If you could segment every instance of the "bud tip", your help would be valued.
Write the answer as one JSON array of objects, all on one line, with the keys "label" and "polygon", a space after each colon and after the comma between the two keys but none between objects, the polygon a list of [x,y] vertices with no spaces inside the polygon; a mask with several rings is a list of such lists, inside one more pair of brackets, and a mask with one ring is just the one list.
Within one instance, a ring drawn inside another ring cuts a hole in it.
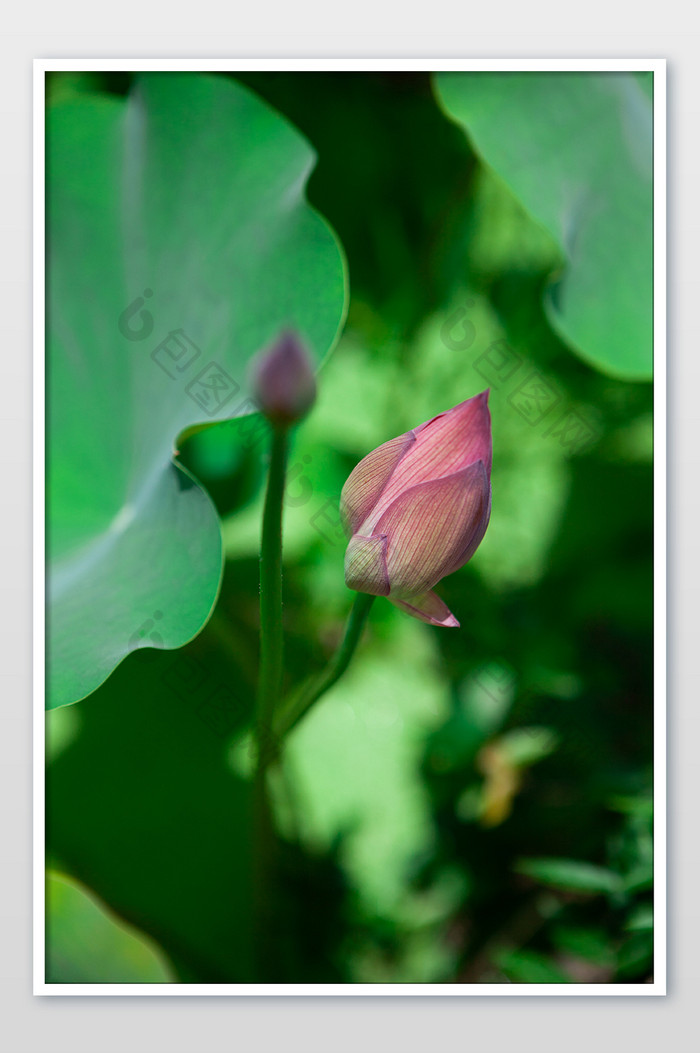
[{"label": "bud tip", "polygon": [[282,332],[272,346],[259,353],[253,363],[252,376],[253,391],[261,411],[274,426],[286,428],[300,421],[310,410],[316,399],[316,384],[311,357],[297,333],[289,329]]}]

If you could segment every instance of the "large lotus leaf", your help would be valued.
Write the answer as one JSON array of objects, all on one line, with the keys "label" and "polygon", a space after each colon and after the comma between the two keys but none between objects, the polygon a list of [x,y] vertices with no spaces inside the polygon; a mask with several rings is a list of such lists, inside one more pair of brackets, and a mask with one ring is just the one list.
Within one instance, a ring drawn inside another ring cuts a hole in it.
[{"label": "large lotus leaf", "polygon": [[645,84],[632,73],[440,73],[436,79],[438,97],[449,114],[464,127],[477,153],[505,182],[529,212],[556,240],[566,264],[549,289],[544,303],[553,328],[583,358],[606,373],[629,379],[648,379],[652,372],[652,288],[653,266],[652,235],[652,103]]},{"label": "large lotus leaf", "polygon": [[210,498],[172,459],[178,434],[190,426],[248,414],[253,409],[246,383],[248,360],[285,326],[295,326],[319,361],[333,344],[345,312],[346,284],[342,254],[331,230],[304,200],[304,188],[315,158],[309,146],[287,122],[247,90],[226,78],[193,74],[150,74],[140,79],[127,99],[94,95],[62,101],[49,109],[47,145],[48,207],[48,549],[49,555],[48,708],[80,699],[95,689],[130,650],[142,644],[175,649],[193,637],[206,621],[216,597],[221,573],[220,527]]}]

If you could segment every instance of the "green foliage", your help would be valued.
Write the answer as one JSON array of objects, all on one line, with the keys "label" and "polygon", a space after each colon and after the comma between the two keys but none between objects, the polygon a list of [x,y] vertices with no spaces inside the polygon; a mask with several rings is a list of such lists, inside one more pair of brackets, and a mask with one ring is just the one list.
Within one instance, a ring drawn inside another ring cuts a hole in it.
[{"label": "green foliage", "polygon": [[[555,269],[546,297],[547,314],[554,328],[586,360],[618,377],[649,379],[652,369],[652,103],[638,79],[631,73],[449,73],[436,75],[437,93],[447,112],[465,128],[479,156],[504,182],[556,243],[565,267]],[[508,263],[515,268],[523,265],[523,256],[512,251]],[[511,207],[503,209],[503,227]],[[484,224],[489,233],[494,225]]]},{"label": "green foliage", "polygon": [[[60,727],[74,711],[80,714],[80,730],[56,753],[48,772],[47,849],[52,865],[89,886],[123,920],[147,933],[166,953],[179,982],[247,982],[253,976],[252,889],[252,786],[230,763],[230,743],[238,738],[251,713],[253,672],[231,649],[245,655],[253,649],[243,626],[238,640],[230,627],[211,623],[195,642],[175,653],[146,649],[129,656],[89,700],[47,714],[47,737],[66,740]],[[335,913],[342,883],[331,861],[305,859],[293,845],[283,848],[276,903],[278,959],[285,981],[320,981],[335,969],[326,944],[337,936]],[[298,919],[297,889],[314,896],[314,919]]]},{"label": "green foliage", "polygon": [[[411,621],[380,599],[374,604],[365,642],[347,676],[294,733],[273,789],[281,846],[275,898],[278,982],[643,983],[652,975],[651,392],[648,385],[611,377],[571,354],[542,309],[542,291],[558,249],[435,104],[428,75],[244,74],[240,79],[301,129],[319,158],[308,195],[342,237],[353,285],[348,324],[336,350],[319,371],[319,403],[293,440],[285,516],[286,687],[294,686],[333,654],[349,606],[336,501],[348,473],[371,448],[489,385],[494,430],[493,517],[485,539],[471,563],[437,587],[463,627],[441,632]],[[206,488],[222,521],[225,570],[214,613],[199,636],[178,652],[138,650],[90,697],[49,715],[48,831],[51,860],[164,950],[180,982],[251,980],[248,724],[257,669],[258,549],[267,436],[254,419],[220,423],[182,439],[178,463]],[[584,423],[576,442],[560,429],[571,414]],[[527,394],[535,377],[543,413],[531,413]]]},{"label": "green foliage", "polygon": [[143,644],[179,648],[199,631],[215,603],[222,567],[218,520],[213,504],[195,481],[172,460],[178,435],[195,424],[252,412],[246,374],[249,358],[288,324],[297,327],[319,361],[332,346],[345,309],[344,262],[330,229],[304,200],[304,187],[314,161],[313,151],[289,124],[246,90],[219,77],[155,74],[138,79],[126,100],[99,94],[61,94],[48,113],[47,163],[49,172],[48,403],[51,437],[48,465],[49,563],[49,707],[72,702],[93,691],[132,648]]},{"label": "green foliage", "polygon": [[169,983],[174,979],[159,950],[129,927],[122,925],[89,894],[75,882],[61,874],[48,872],[46,876],[46,978],[48,983]]},{"label": "green foliage", "polygon": [[548,886],[565,891],[600,893],[615,893],[621,889],[622,883],[619,876],[603,868],[582,862],[562,859],[534,859],[521,861],[516,868],[519,872],[535,879]]},{"label": "green foliage", "polygon": [[[213,668],[193,645],[175,653],[146,649],[131,655],[90,699],[78,704],[80,733],[58,756],[48,771],[47,851],[57,866],[92,888],[123,919],[149,933],[168,954],[181,977],[197,975],[213,982],[237,974],[241,980],[251,937],[248,910],[243,907],[250,895],[250,797],[248,786],[225,767],[225,737],[248,716],[250,704],[245,682],[231,680],[231,669]],[[47,715],[49,741],[65,715],[61,708]],[[222,903],[230,903],[233,908],[222,915]]]},{"label": "green foliage", "polygon": [[413,858],[429,848],[434,835],[427,796],[415,778],[425,735],[439,725],[448,712],[446,692],[440,698],[430,672],[435,650],[418,625],[405,620],[397,624],[385,647],[366,655],[364,663],[346,676],[291,737],[288,746],[288,764],[295,778],[301,838],[309,845],[328,847],[339,837],[343,837],[340,858],[366,909],[391,914],[400,909],[404,897],[405,874]]},{"label": "green foliage", "polygon": [[555,966],[547,956],[533,951],[522,950],[520,951],[504,951],[495,956],[495,962],[510,982],[521,983],[566,983],[571,982],[571,978],[562,969]]}]

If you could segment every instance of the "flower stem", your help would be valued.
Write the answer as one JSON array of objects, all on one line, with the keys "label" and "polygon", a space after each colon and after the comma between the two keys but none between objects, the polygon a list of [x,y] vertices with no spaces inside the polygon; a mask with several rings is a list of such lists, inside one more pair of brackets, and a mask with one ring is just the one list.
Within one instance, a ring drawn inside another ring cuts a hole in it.
[{"label": "flower stem", "polygon": [[253,892],[258,981],[268,980],[273,964],[274,890],[272,883],[275,865],[274,830],[266,786],[266,769],[272,744],[272,724],[275,708],[280,698],[283,670],[282,577],[282,517],[289,438],[287,429],[275,428],[273,432],[269,470],[263,515],[260,564],[260,662],[256,702],[254,735],[256,750],[256,766],[254,784],[254,822],[255,828]]},{"label": "flower stem", "polygon": [[288,445],[288,431],[276,428],[273,432],[269,473],[263,515],[260,566],[260,668],[258,684],[256,712],[256,738],[260,756],[270,736],[274,710],[281,693],[283,665],[282,582],[282,515]]},{"label": "flower stem", "polygon": [[275,737],[277,741],[281,740],[302,718],[322,695],[326,693],[340,678],[348,667],[361,637],[365,623],[375,597],[367,594],[357,592],[340,647],[323,672],[303,688],[293,701],[280,714],[275,726]]}]

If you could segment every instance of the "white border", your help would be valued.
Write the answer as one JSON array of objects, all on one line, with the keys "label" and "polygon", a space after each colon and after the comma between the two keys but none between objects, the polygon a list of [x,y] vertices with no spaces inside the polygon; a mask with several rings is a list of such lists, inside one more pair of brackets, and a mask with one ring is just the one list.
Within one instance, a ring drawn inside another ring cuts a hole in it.
[{"label": "white border", "polygon": [[[661,996],[666,994],[666,806],[667,802],[666,733],[667,650],[666,645],[666,439],[667,435],[666,276],[666,59],[423,59],[372,58],[306,59],[282,57],[218,59],[34,59],[33,306],[33,645],[34,650],[33,871],[33,994],[54,996],[105,995],[161,997],[180,996],[441,996],[572,997]],[[45,535],[45,366],[44,362],[45,290],[44,226],[45,134],[44,79],[48,71],[149,71],[222,72],[245,71],[537,71],[648,71],[654,73],[654,465],[654,764],[655,838],[654,861],[654,983],[648,984],[509,985],[481,984],[49,984],[45,982],[44,914],[45,875]]]}]

